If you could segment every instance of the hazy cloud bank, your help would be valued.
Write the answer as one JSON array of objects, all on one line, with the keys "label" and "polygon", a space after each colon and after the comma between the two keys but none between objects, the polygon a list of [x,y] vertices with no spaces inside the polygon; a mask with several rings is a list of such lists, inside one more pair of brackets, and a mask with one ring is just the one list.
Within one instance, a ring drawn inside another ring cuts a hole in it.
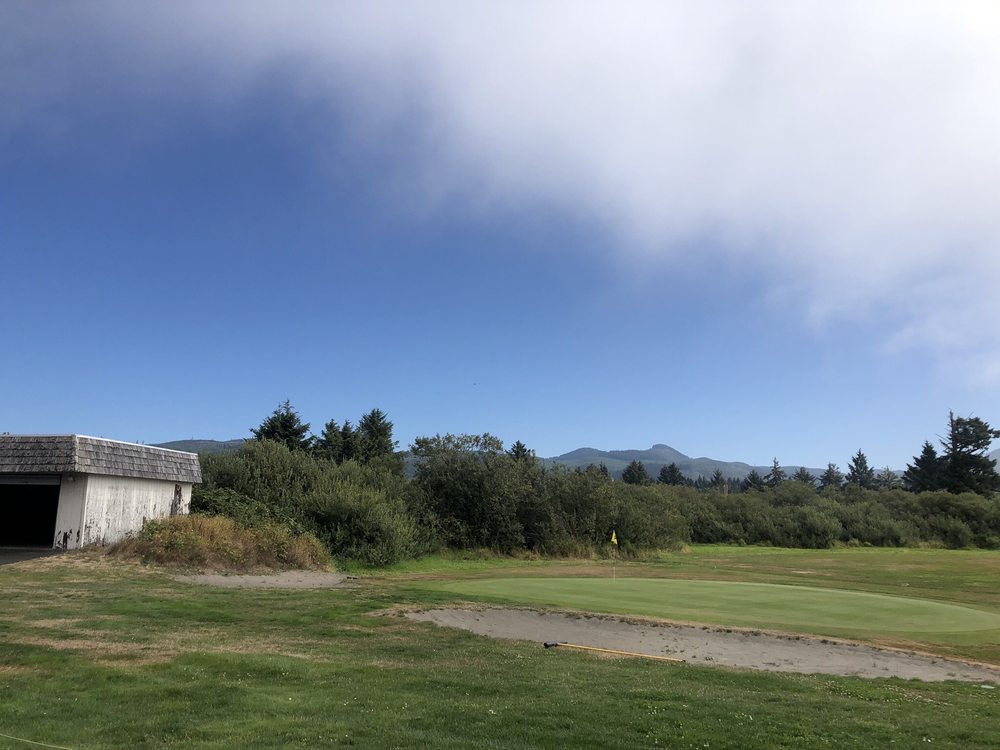
[{"label": "hazy cloud bank", "polygon": [[991,2],[701,3],[255,3],[107,3],[66,7],[24,3],[0,11],[8,52],[0,58],[1,132],[66,128],[64,99],[88,100],[87,112],[118,96],[189,99],[209,105],[217,118],[239,110],[240,98],[278,70],[290,87],[286,94],[321,119],[305,127],[321,149],[324,111],[343,119],[359,148],[379,149],[379,140],[407,122],[419,136],[417,149],[399,169],[435,210],[446,211],[451,201],[544,205],[600,222],[626,252],[664,263],[696,247],[766,271],[793,309],[818,323],[854,318],[883,325],[887,350],[925,347],[960,358],[985,381],[1000,380],[1000,145],[1000,13]]}]

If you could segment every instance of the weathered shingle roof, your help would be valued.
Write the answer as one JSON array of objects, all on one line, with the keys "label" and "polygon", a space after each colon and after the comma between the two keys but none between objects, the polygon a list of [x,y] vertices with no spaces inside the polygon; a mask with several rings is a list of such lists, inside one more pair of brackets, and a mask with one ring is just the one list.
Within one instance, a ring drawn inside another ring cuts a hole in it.
[{"label": "weathered shingle roof", "polygon": [[197,454],[80,435],[0,435],[0,473],[25,473],[32,474],[73,472],[196,483],[201,482],[201,471]]}]

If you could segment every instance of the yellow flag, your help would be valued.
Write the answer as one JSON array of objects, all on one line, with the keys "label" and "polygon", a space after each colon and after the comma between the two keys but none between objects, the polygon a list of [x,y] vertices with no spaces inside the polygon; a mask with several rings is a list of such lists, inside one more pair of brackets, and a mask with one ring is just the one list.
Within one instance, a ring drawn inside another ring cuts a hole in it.
[{"label": "yellow flag", "polygon": [[611,537],[611,543],[615,545],[619,544],[618,543],[615,531],[613,529]]}]

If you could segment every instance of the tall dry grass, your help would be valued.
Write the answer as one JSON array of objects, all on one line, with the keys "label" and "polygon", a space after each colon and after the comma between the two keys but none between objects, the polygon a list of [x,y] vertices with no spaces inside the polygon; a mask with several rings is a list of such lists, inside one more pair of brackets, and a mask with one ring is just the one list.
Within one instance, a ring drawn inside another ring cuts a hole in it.
[{"label": "tall dry grass", "polygon": [[330,557],[321,543],[311,534],[296,534],[283,525],[272,523],[247,528],[224,516],[206,516],[193,514],[147,522],[138,533],[108,548],[107,553],[115,557],[139,559],[143,562],[182,568],[232,572],[281,569],[322,569],[330,565]]}]

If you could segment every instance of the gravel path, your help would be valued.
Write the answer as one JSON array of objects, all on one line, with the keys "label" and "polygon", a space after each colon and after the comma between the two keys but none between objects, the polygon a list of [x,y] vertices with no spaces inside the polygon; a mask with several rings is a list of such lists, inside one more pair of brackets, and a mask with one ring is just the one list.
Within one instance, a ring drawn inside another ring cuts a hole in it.
[{"label": "gravel path", "polygon": [[905,652],[807,637],[789,636],[664,623],[630,622],[604,617],[543,613],[526,610],[490,608],[481,610],[465,609],[441,609],[406,613],[409,618],[464,629],[484,636],[542,642],[554,641],[678,658],[694,664],[727,666],[762,670],[859,676],[868,678],[893,677],[931,681],[958,680],[1000,684],[1000,669]]}]

